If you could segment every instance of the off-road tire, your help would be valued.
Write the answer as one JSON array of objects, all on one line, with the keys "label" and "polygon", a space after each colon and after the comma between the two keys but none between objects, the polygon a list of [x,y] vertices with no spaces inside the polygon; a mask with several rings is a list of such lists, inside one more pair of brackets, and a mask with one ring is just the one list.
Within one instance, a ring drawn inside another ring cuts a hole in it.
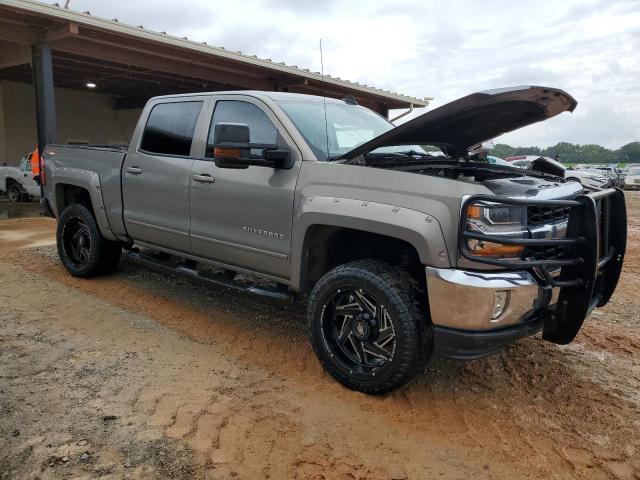
[{"label": "off-road tire", "polygon": [[14,183],[7,188],[7,196],[10,202],[15,204],[20,202],[22,198],[22,190],[19,185],[18,185]]},{"label": "off-road tire", "polygon": [[[98,275],[112,272],[116,268],[121,252],[121,248],[119,244],[104,239],[101,235],[97,223],[90,210],[82,204],[72,204],[65,208],[58,221],[56,236],[58,254],[64,266],[71,275],[83,278],[90,278]],[[72,228],[81,229],[83,239],[89,246],[84,248],[85,253],[79,261],[71,245],[69,236],[73,234]]]},{"label": "off-road tire", "polygon": [[[423,372],[433,352],[433,329],[426,312],[426,301],[420,301],[427,296],[421,291],[417,282],[405,271],[384,262],[373,260],[361,260],[336,267],[323,276],[317,283],[310,294],[307,314],[309,334],[312,346],[324,369],[346,387],[369,394],[384,394],[405,384],[416,375]],[[356,374],[337,359],[324,327],[327,304],[339,289],[360,288],[369,293],[386,309],[393,322],[396,342],[393,357],[382,372],[372,375]]]}]

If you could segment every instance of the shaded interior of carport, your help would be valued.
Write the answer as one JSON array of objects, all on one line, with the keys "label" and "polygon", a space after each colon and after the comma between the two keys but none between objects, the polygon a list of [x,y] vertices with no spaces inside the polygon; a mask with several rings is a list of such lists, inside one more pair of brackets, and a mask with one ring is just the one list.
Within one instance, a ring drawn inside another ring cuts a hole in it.
[{"label": "shaded interior of carport", "polygon": [[58,7],[24,0],[14,0],[0,6],[0,162],[16,165],[23,154],[47,143],[127,143],[134,128],[141,108],[150,97],[158,95],[204,91],[247,89],[286,91],[341,97],[352,95],[361,104],[387,115],[390,109],[426,106],[429,99],[417,99],[330,77],[323,78],[318,73],[167,35],[163,32],[154,32]]}]

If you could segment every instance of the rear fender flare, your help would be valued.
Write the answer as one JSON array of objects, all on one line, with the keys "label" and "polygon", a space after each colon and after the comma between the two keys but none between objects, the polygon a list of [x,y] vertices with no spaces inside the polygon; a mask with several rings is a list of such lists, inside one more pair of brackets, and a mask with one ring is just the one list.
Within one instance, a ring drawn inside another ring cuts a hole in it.
[{"label": "rear fender flare", "polygon": [[53,176],[50,180],[51,187],[51,191],[55,197],[53,204],[53,208],[56,218],[62,213],[59,206],[63,204],[62,189],[63,185],[70,185],[79,187],[88,191],[91,201],[93,211],[101,233],[104,238],[115,242],[117,239],[112,232],[107,218],[102,193],[100,179],[98,173],[87,170],[65,167],[57,167]]}]

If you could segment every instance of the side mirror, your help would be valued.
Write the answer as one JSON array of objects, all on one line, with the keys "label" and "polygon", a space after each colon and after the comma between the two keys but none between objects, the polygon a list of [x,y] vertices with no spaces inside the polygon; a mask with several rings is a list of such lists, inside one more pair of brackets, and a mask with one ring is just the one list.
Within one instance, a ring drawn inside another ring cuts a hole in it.
[{"label": "side mirror", "polygon": [[[221,168],[247,168],[251,165],[269,167],[276,167],[285,160],[289,158],[289,151],[285,149],[279,149],[277,143],[269,144],[250,143],[250,130],[248,124],[232,123],[219,123],[214,126],[214,150],[213,154],[216,165]],[[262,157],[251,157],[251,150],[262,150]]]}]

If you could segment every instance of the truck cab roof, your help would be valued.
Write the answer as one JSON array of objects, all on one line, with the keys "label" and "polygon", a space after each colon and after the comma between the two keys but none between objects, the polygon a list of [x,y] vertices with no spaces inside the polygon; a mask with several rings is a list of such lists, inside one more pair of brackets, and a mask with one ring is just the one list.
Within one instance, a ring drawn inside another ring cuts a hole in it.
[{"label": "truck cab roof", "polygon": [[193,96],[236,95],[250,96],[261,99],[267,99],[275,101],[295,101],[315,103],[323,102],[330,103],[350,103],[346,100],[299,93],[285,92],[263,91],[257,90],[234,90],[230,91],[216,91],[192,93],[183,94],[167,95],[153,98],[160,99],[181,98]]}]

